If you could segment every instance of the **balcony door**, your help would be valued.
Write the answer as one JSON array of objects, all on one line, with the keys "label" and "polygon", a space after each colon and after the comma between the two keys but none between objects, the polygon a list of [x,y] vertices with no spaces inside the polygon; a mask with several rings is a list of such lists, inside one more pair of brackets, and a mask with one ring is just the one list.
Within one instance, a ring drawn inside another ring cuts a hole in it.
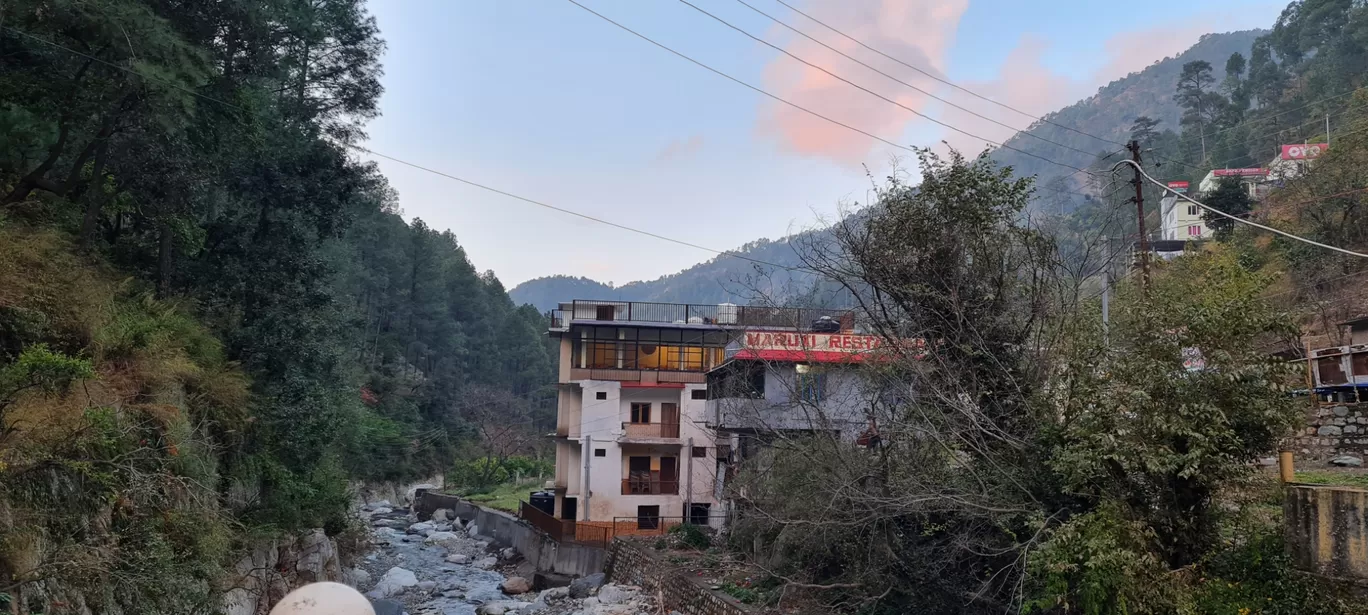
[{"label": "balcony door", "polygon": [[672,494],[677,493],[678,470],[676,457],[661,457],[660,462],[660,471],[658,477],[658,484],[657,493]]},{"label": "balcony door", "polygon": [[680,437],[680,411],[677,403],[662,403],[661,408],[661,429],[660,437],[665,438],[676,438]]}]

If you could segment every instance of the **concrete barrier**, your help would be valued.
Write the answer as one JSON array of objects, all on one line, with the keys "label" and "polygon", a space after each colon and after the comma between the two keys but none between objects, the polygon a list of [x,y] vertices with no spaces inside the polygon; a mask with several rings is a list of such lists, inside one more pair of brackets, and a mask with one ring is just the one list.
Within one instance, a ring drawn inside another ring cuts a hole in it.
[{"label": "concrete barrier", "polygon": [[1330,578],[1364,581],[1368,579],[1368,490],[1350,487],[1322,485],[1292,485],[1287,488],[1284,505],[1284,522],[1288,550],[1295,568]]},{"label": "concrete barrier", "polygon": [[479,537],[501,548],[512,547],[539,573],[574,576],[585,576],[603,571],[607,554],[605,549],[574,543],[560,543],[512,514],[476,505],[455,496],[430,492],[419,493],[415,500],[414,510],[420,520],[428,520],[437,509],[450,509],[465,522],[475,524]]}]

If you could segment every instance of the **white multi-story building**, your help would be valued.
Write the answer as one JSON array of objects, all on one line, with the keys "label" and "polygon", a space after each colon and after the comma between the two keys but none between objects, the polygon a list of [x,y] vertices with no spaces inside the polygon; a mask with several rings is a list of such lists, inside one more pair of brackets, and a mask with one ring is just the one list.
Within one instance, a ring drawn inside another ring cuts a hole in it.
[{"label": "white multi-story building", "polygon": [[1211,237],[1211,232],[1204,222],[1201,208],[1185,197],[1169,195],[1161,198],[1161,228],[1160,239],[1167,241],[1178,241],[1199,240]]},{"label": "white multi-story building", "polygon": [[688,518],[697,523],[718,525],[717,505],[721,494],[714,479],[720,473],[716,430],[706,420],[707,372],[725,363],[726,348],[745,330],[798,330],[827,311],[729,305],[698,305],[601,301],[571,301],[552,312],[550,334],[559,340],[559,382],[556,440],[555,517],[582,525],[611,526],[616,533],[634,527],[650,528]]}]

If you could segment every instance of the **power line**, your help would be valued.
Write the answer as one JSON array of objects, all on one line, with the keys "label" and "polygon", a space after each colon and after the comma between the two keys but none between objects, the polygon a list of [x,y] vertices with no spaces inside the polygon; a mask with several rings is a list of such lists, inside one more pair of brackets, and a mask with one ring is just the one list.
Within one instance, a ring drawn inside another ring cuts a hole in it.
[{"label": "power line", "polygon": [[[900,145],[820,114],[714,68],[652,39],[582,4],[577,0],[567,1],[603,20],[649,43],[718,75],[784,104],[824,120],[875,139],[903,150],[915,152],[912,148]],[[742,30],[738,30],[762,43],[770,46],[811,67],[872,95],[945,127],[986,143],[1021,153],[1049,163],[1082,172],[1088,171],[1075,166],[1059,162],[1010,146],[986,139],[924,115],[895,101],[845,79],[823,68],[810,63],[749,34]]]},{"label": "power line", "polygon": [[[518,195],[387,155],[355,144],[333,141],[334,145],[359,151],[504,196],[555,211],[634,233],[724,256],[728,256],[759,264],[789,271],[805,271],[805,269],[776,264],[747,256],[732,251],[720,250],[650,232]],[[248,111],[245,108],[196,91],[164,78],[149,75],[64,46],[7,26],[0,26],[4,29],[101,64],[146,79],[159,81],[190,95],[242,111]]]},{"label": "power line", "polygon": [[[741,0],[736,0],[742,4],[780,25],[837,54],[893,81],[955,108],[1018,133],[1070,150],[1092,156],[1097,152],[1086,151],[1042,137],[978,113],[900,79],[841,51],[761,11]],[[707,16],[757,41],[792,57],[797,57],[777,47],[752,35],[738,27],[695,5],[688,0],[678,0],[682,3]],[[914,111],[919,115],[928,119],[930,118]]]},{"label": "power line", "polygon": [[[1048,124],[1085,136],[1105,142],[1117,145],[1125,145],[1122,142],[1094,135],[1026,112],[1007,104],[979,94],[881,51],[857,39],[797,8],[783,0],[775,1],[800,15],[874,53],[924,75],[936,81],[1006,109],[1013,111],[1033,120]],[[736,0],[742,4],[790,29],[795,29],[758,10],[742,0]]]},{"label": "power line", "polygon": [[1188,201],[1206,210],[1239,223],[1253,226],[1298,241],[1345,254],[1362,258],[1368,258],[1368,254],[1364,254],[1310,240],[1281,230],[1246,220],[1211,207],[1194,199],[1186,197],[1146,173],[1141,166],[1130,160],[1121,160],[1113,166],[1113,171],[1125,164],[1131,165],[1136,171],[1140,175],[1150,182],[1158,186],[1163,190],[1183,197]]}]

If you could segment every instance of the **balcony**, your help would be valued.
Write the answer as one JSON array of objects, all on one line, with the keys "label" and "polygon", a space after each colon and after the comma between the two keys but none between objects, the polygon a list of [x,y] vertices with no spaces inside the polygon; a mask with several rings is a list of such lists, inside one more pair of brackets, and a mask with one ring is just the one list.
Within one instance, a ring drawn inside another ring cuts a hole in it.
[{"label": "balcony", "polygon": [[560,308],[548,313],[550,330],[565,331],[572,322],[616,322],[661,323],[713,326],[727,328],[761,327],[766,328],[805,329],[821,316],[828,316],[840,322],[845,330],[853,328],[853,313],[849,310],[703,304],[680,304],[668,303],[578,300],[560,304]]},{"label": "balcony", "polygon": [[622,495],[677,495],[679,491],[679,480],[658,480],[642,478],[629,478],[622,480]]},{"label": "balcony", "polygon": [[680,438],[680,423],[637,423],[623,422],[622,427],[624,434],[622,440],[676,440]]}]

